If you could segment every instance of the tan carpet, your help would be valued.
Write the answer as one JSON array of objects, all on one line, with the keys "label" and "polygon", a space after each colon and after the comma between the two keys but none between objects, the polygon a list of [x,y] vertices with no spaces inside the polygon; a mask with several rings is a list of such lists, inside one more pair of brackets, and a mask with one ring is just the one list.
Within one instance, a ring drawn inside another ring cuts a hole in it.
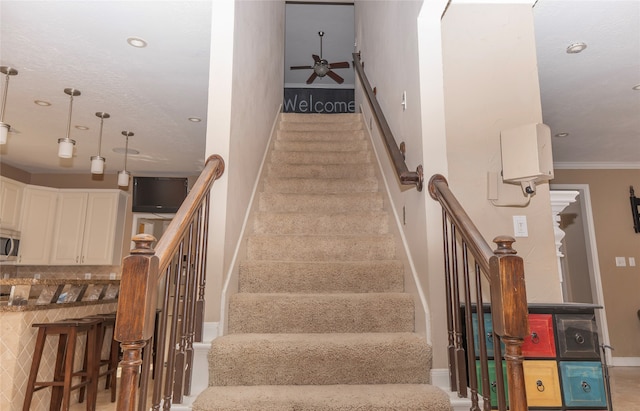
[{"label": "tan carpet", "polygon": [[195,411],[270,410],[314,411],[319,410],[401,410],[450,411],[449,396],[429,384],[431,349],[423,337],[414,333],[415,309],[413,297],[404,292],[402,263],[396,258],[396,240],[389,231],[390,218],[383,208],[384,196],[376,176],[371,150],[359,115],[317,115],[283,114],[258,197],[258,211],[251,217],[252,228],[247,240],[247,257],[240,265],[238,294],[231,297],[228,312],[228,334],[213,341],[209,356],[210,365],[209,388],[192,404]]}]

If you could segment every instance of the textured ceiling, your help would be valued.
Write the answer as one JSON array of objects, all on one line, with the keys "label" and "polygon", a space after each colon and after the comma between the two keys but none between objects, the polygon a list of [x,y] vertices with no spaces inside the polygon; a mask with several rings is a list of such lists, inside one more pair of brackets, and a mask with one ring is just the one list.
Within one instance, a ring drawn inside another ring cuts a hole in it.
[{"label": "textured ceiling", "polygon": [[[206,1],[33,1],[1,0],[0,5],[0,64],[15,67],[20,74],[11,78],[5,120],[14,127],[8,144],[0,147],[1,161],[32,173],[88,173],[90,156],[97,154],[99,121],[95,113],[101,111],[109,112],[112,118],[105,120],[102,153],[107,158],[106,173],[114,174],[123,167],[123,155],[112,151],[124,146],[123,129],[134,132],[129,145],[141,154],[129,156],[128,169],[135,175],[191,175],[200,172],[204,159],[209,63],[211,3]],[[570,136],[553,138],[554,160],[558,166],[640,167],[640,92],[631,89],[640,82],[640,0],[538,0],[534,9],[543,117],[554,133],[567,132]],[[288,15],[284,83],[303,83],[310,73],[301,70],[293,74],[288,66],[311,64],[311,54],[319,54],[318,30],[325,30],[323,54],[330,61],[349,61],[353,43],[353,16],[344,17],[345,6],[297,5],[298,9]],[[64,160],[57,158],[57,139],[66,136],[69,99],[62,89],[70,87],[80,90],[82,95],[74,99],[71,136],[77,143],[74,159]],[[579,41],[587,43],[587,49],[579,54],[566,54],[566,46]],[[128,46],[127,37],[140,37],[148,42],[148,47],[140,49]],[[353,83],[352,70],[337,70],[345,79],[345,84]],[[34,99],[52,102],[50,107],[35,106]],[[201,123],[188,122],[188,117],[201,117]],[[316,85],[331,85],[331,80],[323,79]],[[304,8],[328,8],[306,13]],[[89,127],[86,131],[75,129],[76,125]]]}]

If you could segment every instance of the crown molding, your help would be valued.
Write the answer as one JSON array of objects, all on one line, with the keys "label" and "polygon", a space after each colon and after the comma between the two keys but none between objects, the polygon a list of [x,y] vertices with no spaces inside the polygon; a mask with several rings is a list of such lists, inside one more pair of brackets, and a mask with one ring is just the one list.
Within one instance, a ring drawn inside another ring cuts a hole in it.
[{"label": "crown molding", "polygon": [[554,162],[554,169],[640,169],[640,162]]}]

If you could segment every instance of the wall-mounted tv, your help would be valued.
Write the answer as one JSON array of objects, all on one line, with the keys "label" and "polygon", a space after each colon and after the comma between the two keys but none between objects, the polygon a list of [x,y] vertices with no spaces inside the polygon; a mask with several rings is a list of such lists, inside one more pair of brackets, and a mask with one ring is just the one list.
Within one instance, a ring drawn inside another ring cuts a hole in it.
[{"label": "wall-mounted tv", "polygon": [[133,177],[133,200],[132,211],[137,212],[160,213],[176,213],[187,195],[188,189],[188,182],[187,178],[164,177]]}]

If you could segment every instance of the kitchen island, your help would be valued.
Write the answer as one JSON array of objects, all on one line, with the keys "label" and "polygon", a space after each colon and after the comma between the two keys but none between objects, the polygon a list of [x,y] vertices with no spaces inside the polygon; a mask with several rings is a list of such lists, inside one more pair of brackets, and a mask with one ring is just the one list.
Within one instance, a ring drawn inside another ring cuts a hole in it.
[{"label": "kitchen island", "polygon": [[[0,299],[0,343],[2,354],[0,364],[0,403],[8,406],[7,411],[18,411],[22,409],[35,343],[37,331],[31,324],[52,322],[70,318],[78,318],[98,314],[110,313],[117,311],[117,296],[120,280],[43,279],[14,278],[0,280],[0,287],[4,294]],[[44,378],[49,378],[52,374],[56,356],[57,340],[47,341],[39,374]],[[50,390],[41,390],[34,394],[31,411],[49,410]],[[77,346],[75,364],[82,364],[84,349],[84,341]],[[76,390],[74,401],[77,401],[78,392]]]}]

